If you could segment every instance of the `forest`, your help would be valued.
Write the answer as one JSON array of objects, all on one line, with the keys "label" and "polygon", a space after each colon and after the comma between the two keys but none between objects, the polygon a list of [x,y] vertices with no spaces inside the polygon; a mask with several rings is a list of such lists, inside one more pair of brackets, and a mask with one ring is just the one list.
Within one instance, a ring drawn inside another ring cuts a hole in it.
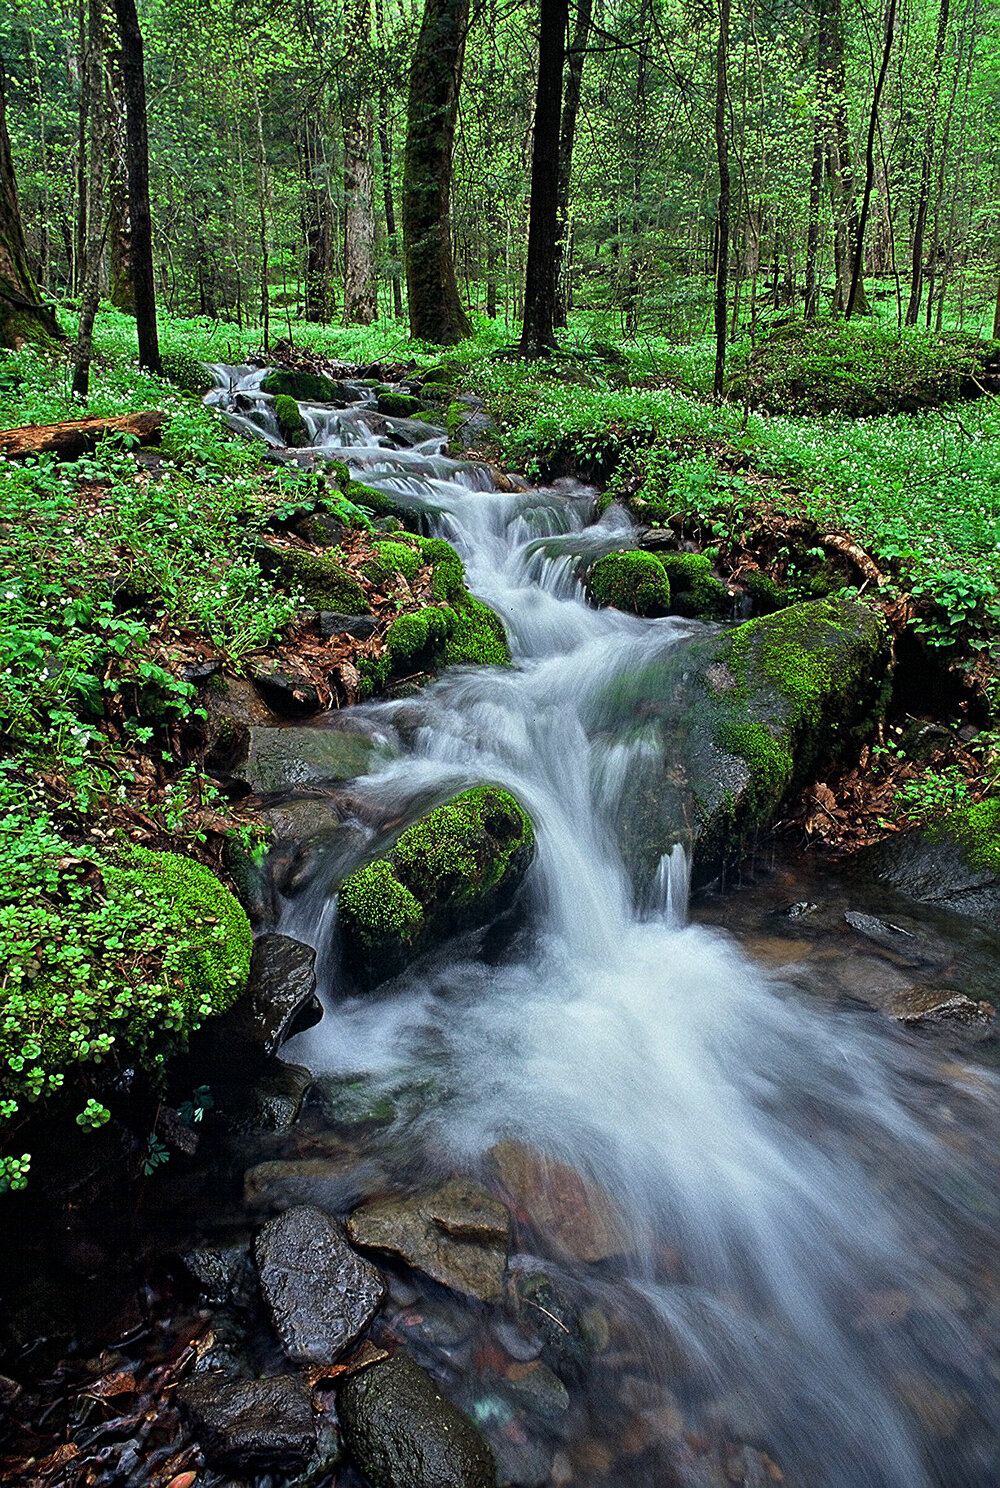
[{"label": "forest", "polygon": [[0,1216],[0,1480],[42,1488],[989,1488],[997,1479],[1000,880],[1000,0],[229,0],[10,0],[0,15]]}]

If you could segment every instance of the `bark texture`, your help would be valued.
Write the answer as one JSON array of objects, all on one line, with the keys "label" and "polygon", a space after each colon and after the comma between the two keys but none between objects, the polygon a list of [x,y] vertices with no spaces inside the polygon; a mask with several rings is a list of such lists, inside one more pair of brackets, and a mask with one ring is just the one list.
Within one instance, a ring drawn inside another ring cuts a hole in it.
[{"label": "bark texture", "polygon": [[559,149],[562,99],[562,79],[569,0],[540,0],[540,31],[538,77],[533,138],[530,210],[523,326],[520,347],[523,355],[536,356],[555,347],[556,257],[558,214]]},{"label": "bark texture", "polygon": [[122,434],[137,440],[140,445],[152,445],[158,443],[169,416],[161,411],[150,411],[113,418],[92,418],[49,425],[0,430],[0,454],[10,459],[19,459],[44,453],[52,453],[63,459],[72,460],[93,452],[100,440],[112,434]]},{"label": "bark texture", "polygon": [[52,346],[62,335],[53,311],[39,304],[38,290],[27,257],[6,119],[6,100],[3,71],[0,65],[0,346],[16,349],[27,343],[45,347]]},{"label": "bark texture", "polygon": [[140,367],[158,374],[161,368],[157,331],[149,186],[148,150],[143,42],[134,0],[114,0],[121,46],[122,76],[126,110],[129,209],[131,221],[131,243]]}]

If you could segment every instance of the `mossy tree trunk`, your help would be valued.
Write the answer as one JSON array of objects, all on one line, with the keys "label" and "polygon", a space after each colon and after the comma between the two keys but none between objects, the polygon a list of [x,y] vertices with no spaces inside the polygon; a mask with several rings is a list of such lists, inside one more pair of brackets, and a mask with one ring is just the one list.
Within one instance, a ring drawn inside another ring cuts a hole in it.
[{"label": "mossy tree trunk", "polygon": [[558,217],[559,145],[562,103],[562,81],[569,0],[540,0],[540,29],[538,77],[533,137],[528,243],[523,326],[519,350],[526,356],[538,356],[556,346],[555,326]]},{"label": "mossy tree trunk", "polygon": [[129,211],[126,118],[120,48],[113,34],[107,37],[106,76],[106,137],[108,142],[107,181],[108,241],[110,263],[109,284],[109,298],[114,306],[128,314],[135,316],[135,289],[132,269],[131,224]]},{"label": "mossy tree trunk", "polygon": [[728,123],[728,54],[730,19],[730,0],[719,0],[719,33],[717,45],[716,74],[715,136],[719,181],[718,216],[718,252],[717,256],[714,313],[715,337],[716,342],[713,384],[713,395],[716,400],[722,399],[725,371],[731,200]]},{"label": "mossy tree trunk", "polygon": [[38,303],[38,292],[27,256],[6,119],[6,97],[3,70],[0,65],[0,346],[16,349],[27,343],[50,348],[62,334],[52,311]]},{"label": "mossy tree trunk", "polygon": [[370,95],[372,59],[371,54],[371,0],[356,0],[348,16],[348,43],[344,71],[348,83],[341,92],[344,156],[344,324],[370,324],[377,316],[377,295],[375,221],[373,202],[374,176],[374,113]]},{"label": "mossy tree trunk", "polygon": [[410,73],[402,204],[403,242],[411,335],[442,346],[454,344],[470,334],[472,328],[459,298],[451,242],[450,204],[453,150],[470,0],[426,0]]},{"label": "mossy tree trunk", "polygon": [[104,209],[104,160],[105,156],[103,67],[104,59],[104,27],[103,0],[88,0],[86,46],[84,55],[83,88],[86,95],[88,177],[87,206],[87,227],[84,257],[84,275],[78,336],[73,355],[74,365],[72,389],[79,398],[86,399],[89,393],[89,378],[93,347],[93,330],[99,302],[100,278],[106,234],[106,219]]}]

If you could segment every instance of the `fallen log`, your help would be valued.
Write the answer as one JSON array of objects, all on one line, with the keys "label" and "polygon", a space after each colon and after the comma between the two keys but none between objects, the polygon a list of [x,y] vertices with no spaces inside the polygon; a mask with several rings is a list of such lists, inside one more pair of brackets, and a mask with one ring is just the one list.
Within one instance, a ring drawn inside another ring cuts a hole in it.
[{"label": "fallen log", "polygon": [[161,411],[146,411],[114,418],[91,418],[40,426],[29,426],[0,430],[0,453],[10,459],[23,459],[30,456],[51,453],[62,459],[71,460],[94,451],[104,437],[116,435],[129,436],[141,445],[158,444],[169,415]]}]

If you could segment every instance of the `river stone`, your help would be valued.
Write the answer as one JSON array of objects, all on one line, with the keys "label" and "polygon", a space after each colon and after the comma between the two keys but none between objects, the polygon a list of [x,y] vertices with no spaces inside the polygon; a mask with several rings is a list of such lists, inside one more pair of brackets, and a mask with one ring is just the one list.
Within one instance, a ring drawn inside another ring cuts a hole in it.
[{"label": "river stone", "polygon": [[210,1465],[224,1470],[287,1473],[303,1470],[314,1452],[316,1434],[311,1403],[303,1381],[288,1375],[263,1379],[222,1381],[201,1378],[181,1386],[177,1397],[191,1420]]},{"label": "river stone", "polygon": [[338,1411],[346,1444],[356,1463],[377,1488],[496,1488],[496,1469],[490,1447],[472,1422],[441,1394],[431,1377],[404,1354],[400,1353],[350,1377],[338,1390]]},{"label": "river stone", "polygon": [[193,1248],[183,1253],[181,1259],[185,1269],[197,1284],[202,1299],[210,1304],[221,1305],[239,1299],[246,1300],[250,1292],[251,1277],[248,1246],[244,1241],[232,1244],[209,1245]]},{"label": "river stone", "polygon": [[947,835],[933,836],[921,830],[895,834],[853,856],[852,863],[879,882],[890,885],[909,899],[956,913],[979,922],[995,932],[1000,924],[1000,875],[990,868],[972,864],[961,844]]},{"label": "river stone", "polygon": [[250,672],[251,681],[268,706],[281,717],[302,718],[316,714],[321,707],[317,688],[309,679],[296,676],[270,664],[253,667]]},{"label": "river stone", "polygon": [[231,766],[231,772],[247,784],[258,795],[271,795],[320,783],[351,779],[368,771],[373,749],[373,743],[364,734],[335,727],[291,727],[281,728],[252,727],[247,730],[244,749]]},{"label": "river stone", "polygon": [[922,988],[895,999],[887,1010],[893,1018],[907,1026],[918,1027],[953,1027],[983,1030],[991,1027],[996,1015],[996,1009],[987,1001],[974,1001],[965,994],[934,988]]},{"label": "river stone", "polygon": [[386,1287],[378,1271],[349,1247],[337,1222],[317,1209],[305,1206],[291,1210],[269,1221],[256,1238],[255,1253],[262,1291],[287,1357],[298,1364],[326,1364],[336,1359],[364,1330],[382,1303]]},{"label": "river stone", "polygon": [[328,640],[341,635],[346,635],[357,640],[365,640],[371,637],[378,627],[378,621],[372,616],[350,615],[332,611],[324,611],[319,613],[319,626],[321,637]]},{"label": "river stone", "polygon": [[246,1207],[260,1212],[290,1210],[306,1204],[330,1212],[338,1212],[357,1204],[385,1183],[385,1175],[379,1164],[372,1160],[360,1163],[354,1151],[346,1150],[332,1156],[296,1160],[276,1159],[262,1162],[248,1169],[244,1176],[243,1202]]},{"label": "river stone", "polygon": [[508,1141],[495,1145],[486,1155],[500,1183],[511,1199],[516,1211],[525,1215],[531,1226],[547,1239],[561,1258],[572,1261],[594,1262],[629,1253],[635,1248],[635,1242],[619,1218],[610,1195],[599,1185],[585,1179],[571,1166],[553,1159],[523,1144]]},{"label": "river stone", "polygon": [[288,1037],[314,1025],[322,1016],[322,1006],[317,995],[315,968],[315,950],[289,937],[279,934],[266,934],[257,938],[253,947],[245,1006],[253,1041],[258,1044],[266,1057],[273,1057]]},{"label": "river stone", "polygon": [[374,1199],[353,1212],[346,1225],[353,1244],[398,1256],[446,1287],[484,1302],[494,1302],[500,1298],[509,1247],[511,1224],[509,1211],[479,1185],[456,1178],[406,1197]]}]

